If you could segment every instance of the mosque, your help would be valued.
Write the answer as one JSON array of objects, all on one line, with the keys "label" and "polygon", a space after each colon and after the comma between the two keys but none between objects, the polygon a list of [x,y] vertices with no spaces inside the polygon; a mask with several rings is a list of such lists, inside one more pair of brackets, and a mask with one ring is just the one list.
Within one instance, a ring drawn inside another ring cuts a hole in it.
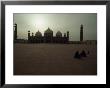
[{"label": "mosque", "polygon": [[[42,34],[39,30],[34,34],[35,33],[30,33],[30,31],[28,31],[28,38],[27,42],[30,43],[69,43],[70,42],[69,39],[69,31],[67,31],[67,32],[63,34],[59,31],[58,30],[55,36],[53,36],[53,32],[52,29],[49,28],[49,27],[45,30],[44,35],[43,37]],[[17,42],[21,42],[25,40],[19,39],[17,37],[17,25],[15,22],[14,26],[15,30],[14,28],[14,41]],[[83,26],[81,23],[80,30],[80,41],[83,41]]]},{"label": "mosque", "polygon": [[46,31],[45,29],[44,36],[41,35],[43,34],[39,31],[36,32],[34,36],[33,32],[31,36],[30,33],[30,31],[28,31],[28,42],[31,43],[68,43],[69,41],[69,32],[68,30],[66,34],[65,32],[63,37],[62,34],[59,30],[56,34],[56,36],[53,36],[53,32],[49,27]]}]

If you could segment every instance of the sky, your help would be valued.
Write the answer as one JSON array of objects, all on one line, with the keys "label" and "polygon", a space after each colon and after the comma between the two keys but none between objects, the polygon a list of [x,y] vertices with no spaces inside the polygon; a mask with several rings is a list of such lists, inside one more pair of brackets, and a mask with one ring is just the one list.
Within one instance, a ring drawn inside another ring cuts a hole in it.
[{"label": "sky", "polygon": [[80,25],[83,24],[83,34],[84,40],[97,40],[97,14],[95,13],[42,13],[44,14],[36,13],[33,14],[29,13],[14,13],[13,17],[13,21],[15,21],[12,23],[17,23],[18,37],[18,38],[23,39],[27,39],[28,37],[28,31],[30,30],[31,34],[33,31],[34,35],[38,30],[42,33],[43,36],[44,34],[44,32],[48,27],[53,30],[53,35],[54,37],[57,31],[61,31],[63,35],[68,31],[69,31],[69,40],[72,41],[79,41],[80,39]]}]

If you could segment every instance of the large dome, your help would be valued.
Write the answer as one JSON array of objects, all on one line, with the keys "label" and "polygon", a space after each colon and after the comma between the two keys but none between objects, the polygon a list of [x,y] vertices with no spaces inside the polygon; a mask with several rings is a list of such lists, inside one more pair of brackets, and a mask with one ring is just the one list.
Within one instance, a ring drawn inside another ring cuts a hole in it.
[{"label": "large dome", "polygon": [[47,33],[53,33],[53,31],[49,28],[44,32]]},{"label": "large dome", "polygon": [[40,33],[39,31],[40,30],[38,30],[35,35],[38,37],[41,37],[42,35],[41,31]]},{"label": "large dome", "polygon": [[62,37],[62,34],[59,30],[56,34],[56,37]]}]

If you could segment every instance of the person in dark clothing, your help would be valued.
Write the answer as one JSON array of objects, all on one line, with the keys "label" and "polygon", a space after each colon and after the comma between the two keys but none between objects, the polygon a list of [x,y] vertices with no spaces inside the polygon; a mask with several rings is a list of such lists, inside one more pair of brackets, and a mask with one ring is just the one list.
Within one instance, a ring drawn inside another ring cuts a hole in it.
[{"label": "person in dark clothing", "polygon": [[80,59],[81,58],[79,52],[80,51],[76,51],[74,57],[75,58]]},{"label": "person in dark clothing", "polygon": [[81,57],[87,57],[86,52],[83,50],[80,54]]},{"label": "person in dark clothing", "polygon": [[90,54],[89,50],[87,53],[88,54]]}]

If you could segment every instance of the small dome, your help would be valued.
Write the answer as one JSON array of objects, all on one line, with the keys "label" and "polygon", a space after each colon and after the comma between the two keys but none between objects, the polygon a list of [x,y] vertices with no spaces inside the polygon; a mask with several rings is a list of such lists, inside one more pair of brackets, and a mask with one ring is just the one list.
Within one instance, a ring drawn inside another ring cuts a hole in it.
[{"label": "small dome", "polygon": [[38,37],[41,37],[42,35],[42,33],[38,31],[37,31],[35,35]]},{"label": "small dome", "polygon": [[47,33],[53,33],[53,31],[49,28],[44,32]]},{"label": "small dome", "polygon": [[62,37],[62,34],[59,30],[56,34],[56,37]]}]

